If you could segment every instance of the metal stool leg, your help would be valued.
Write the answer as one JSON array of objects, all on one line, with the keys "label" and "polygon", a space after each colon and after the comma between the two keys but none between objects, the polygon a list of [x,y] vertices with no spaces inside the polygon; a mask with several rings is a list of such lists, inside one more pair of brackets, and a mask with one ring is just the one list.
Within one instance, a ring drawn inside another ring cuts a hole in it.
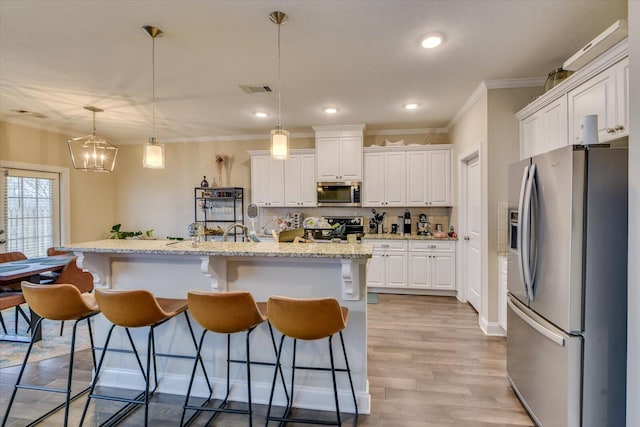
[{"label": "metal stool leg", "polygon": [[339,333],[340,338],[345,362],[346,370],[348,377],[353,398],[355,410],[355,418],[357,422],[359,411],[358,413],[358,408],[356,396],[351,374],[345,347],[342,330]]},{"label": "metal stool leg", "polygon": [[341,426],[341,420],[340,416],[339,403],[335,370],[334,360],[333,356],[332,341],[333,336],[328,337],[329,346],[329,350],[331,369],[332,378],[334,394],[336,409],[337,424]]}]

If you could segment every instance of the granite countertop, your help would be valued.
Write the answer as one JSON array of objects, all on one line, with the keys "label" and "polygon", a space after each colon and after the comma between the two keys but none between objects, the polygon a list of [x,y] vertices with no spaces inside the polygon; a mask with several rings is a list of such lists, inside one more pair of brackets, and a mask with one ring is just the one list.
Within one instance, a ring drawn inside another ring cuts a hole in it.
[{"label": "granite countertop", "polygon": [[450,237],[441,238],[437,238],[433,236],[426,236],[414,234],[408,235],[392,234],[388,233],[374,234],[368,233],[364,235],[364,240],[372,239],[381,240],[425,240],[448,241],[456,241],[459,239]]},{"label": "granite countertop", "polygon": [[194,248],[190,241],[160,240],[127,240],[110,239],[65,245],[56,249],[76,252],[99,253],[174,255],[198,255],[236,257],[270,257],[293,258],[323,258],[346,259],[363,259],[372,258],[373,246],[367,244],[297,243],[273,243],[261,242],[257,243],[231,242],[216,242],[210,241],[198,243]]}]

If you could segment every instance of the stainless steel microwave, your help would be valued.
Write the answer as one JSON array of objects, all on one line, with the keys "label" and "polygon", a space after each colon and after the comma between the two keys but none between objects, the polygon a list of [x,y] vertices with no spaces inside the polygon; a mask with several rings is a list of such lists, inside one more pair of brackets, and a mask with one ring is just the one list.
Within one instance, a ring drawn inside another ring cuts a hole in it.
[{"label": "stainless steel microwave", "polygon": [[354,182],[317,182],[317,206],[334,207],[361,207],[361,182]]}]

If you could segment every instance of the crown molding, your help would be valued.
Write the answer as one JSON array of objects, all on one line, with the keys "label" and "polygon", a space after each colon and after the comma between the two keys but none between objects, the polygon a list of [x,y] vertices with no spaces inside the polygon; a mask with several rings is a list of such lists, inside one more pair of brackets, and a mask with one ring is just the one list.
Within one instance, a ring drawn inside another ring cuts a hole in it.
[{"label": "crown molding", "polygon": [[463,104],[446,127],[447,132],[455,125],[488,90],[534,87],[538,87],[543,86],[546,79],[545,77],[535,77],[531,78],[505,79],[483,80]]},{"label": "crown molding", "polygon": [[378,130],[365,131],[365,136],[374,136],[397,135],[418,135],[438,133],[447,133],[447,128],[416,128],[414,129],[400,129]]}]

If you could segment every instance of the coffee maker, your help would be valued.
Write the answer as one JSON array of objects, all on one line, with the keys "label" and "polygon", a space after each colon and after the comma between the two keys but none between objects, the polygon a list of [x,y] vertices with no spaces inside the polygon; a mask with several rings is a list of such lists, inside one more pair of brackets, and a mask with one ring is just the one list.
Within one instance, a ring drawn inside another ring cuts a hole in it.
[{"label": "coffee maker", "polygon": [[432,234],[430,230],[430,226],[431,224],[427,221],[427,217],[424,213],[419,215],[419,220],[417,223],[417,234],[420,235],[425,236],[429,236]]}]

